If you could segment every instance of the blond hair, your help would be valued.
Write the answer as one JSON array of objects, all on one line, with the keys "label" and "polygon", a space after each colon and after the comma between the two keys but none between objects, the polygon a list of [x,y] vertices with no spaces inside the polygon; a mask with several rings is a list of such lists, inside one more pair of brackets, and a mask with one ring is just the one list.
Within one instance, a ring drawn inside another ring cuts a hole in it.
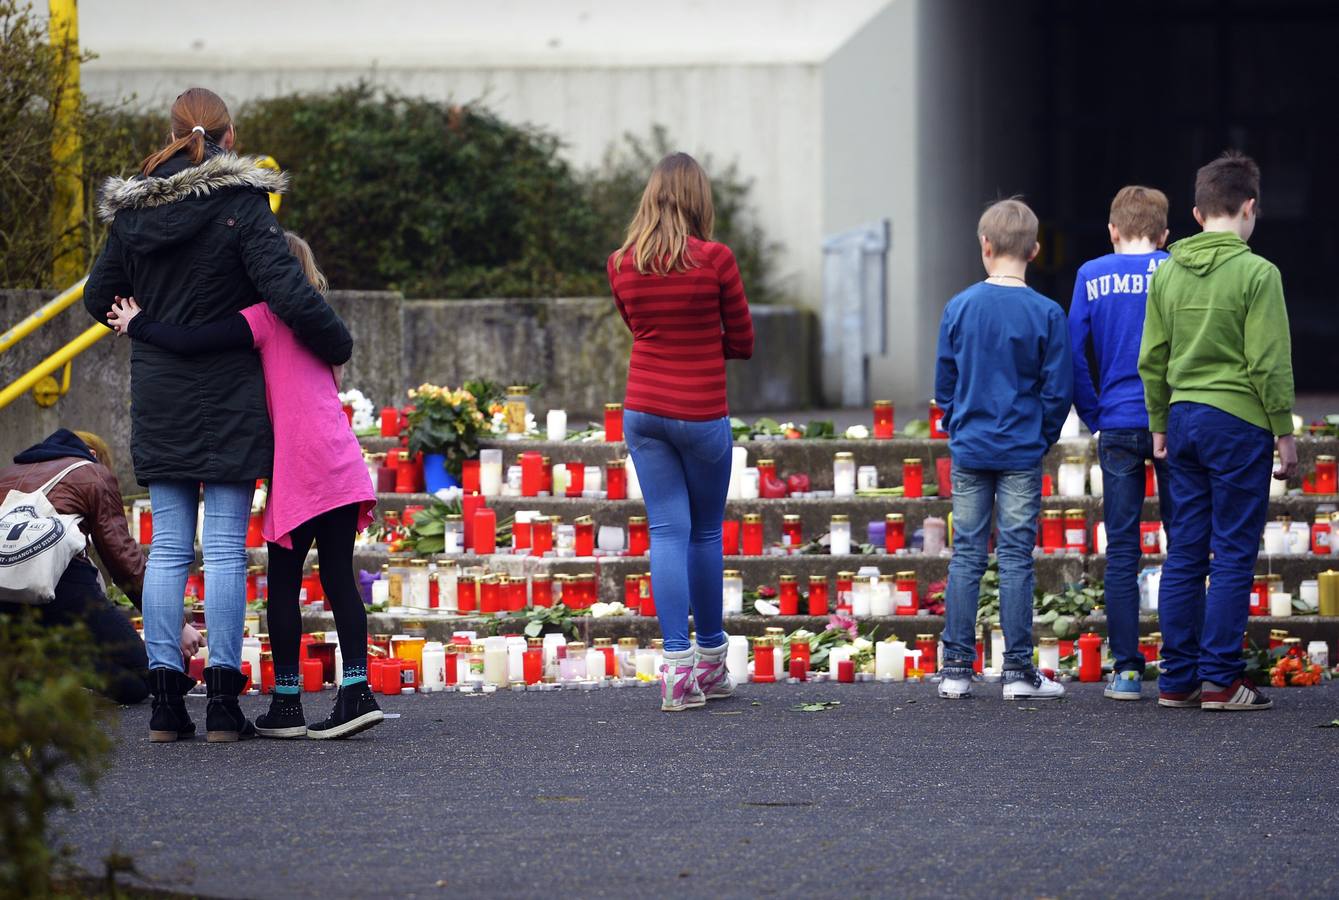
[{"label": "blond hair", "polygon": [[328,291],[328,280],[318,265],[311,247],[301,236],[286,230],[284,234],[290,253],[297,258],[310,284],[319,292],[323,294]]},{"label": "blond hair", "polygon": [[653,170],[627,232],[626,239],[615,255],[614,266],[620,267],[625,255],[631,250],[636,270],[642,274],[666,275],[671,271],[685,271],[696,266],[687,243],[690,237],[705,241],[711,239],[714,227],[714,211],[710,181],[702,168],[690,155],[681,152],[668,155]]},{"label": "blond hair", "polygon": [[1157,242],[1167,230],[1169,204],[1166,195],[1160,190],[1138,185],[1131,185],[1122,188],[1116,195],[1111,205],[1109,223],[1117,229],[1122,239],[1131,240],[1142,237]]},{"label": "blond hair", "polygon": [[996,256],[1009,256],[1027,262],[1037,242],[1039,223],[1036,214],[1018,197],[993,202],[984,212],[980,218],[977,231],[979,237],[989,240]]},{"label": "blond hair", "polygon": [[114,468],[114,462],[111,450],[103,439],[97,434],[86,431],[75,431],[74,434],[81,440],[94,452],[98,463],[110,469]]}]

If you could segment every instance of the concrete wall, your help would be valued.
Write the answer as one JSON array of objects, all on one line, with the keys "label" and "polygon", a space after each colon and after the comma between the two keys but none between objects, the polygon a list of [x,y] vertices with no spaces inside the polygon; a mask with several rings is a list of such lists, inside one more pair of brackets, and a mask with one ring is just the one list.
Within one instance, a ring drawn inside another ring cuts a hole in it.
[{"label": "concrete wall", "polygon": [[[469,378],[484,377],[503,382],[541,382],[536,407],[569,409],[575,424],[583,416],[597,418],[605,403],[622,399],[630,338],[612,303],[603,297],[544,300],[406,301],[395,292],[332,292],[328,300],[346,321],[355,339],[355,353],[344,375],[344,386],[361,390],[377,405],[403,402],[406,388],[426,381],[456,385]],[[116,469],[124,490],[133,492],[135,481],[130,467],[129,344],[111,335],[75,360],[72,391],[52,408],[41,409],[26,395],[0,411],[0,460],[7,460],[60,426],[95,431],[107,439],[117,457]],[[739,413],[806,408],[814,402],[816,329],[812,312],[785,307],[759,307],[753,310],[757,344],[754,360],[730,362],[729,380],[732,409]],[[91,319],[77,305],[0,357],[0,385],[11,382],[89,326]],[[0,291],[0,326],[20,321],[51,295],[33,291]]]}]

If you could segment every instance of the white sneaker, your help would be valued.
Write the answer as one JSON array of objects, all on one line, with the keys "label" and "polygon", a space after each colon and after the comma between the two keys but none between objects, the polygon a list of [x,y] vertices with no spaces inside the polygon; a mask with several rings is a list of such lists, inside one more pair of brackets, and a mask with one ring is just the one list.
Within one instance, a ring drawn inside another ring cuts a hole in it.
[{"label": "white sneaker", "polygon": [[942,699],[965,699],[970,697],[971,693],[973,672],[971,668],[947,667],[941,671],[941,679],[938,686],[938,696]]},{"label": "white sneaker", "polygon": [[1012,700],[1044,700],[1057,699],[1063,696],[1065,692],[1064,686],[1044,675],[1034,667],[1029,666],[1022,670],[1008,670],[1003,673],[1003,699],[1007,701]]}]

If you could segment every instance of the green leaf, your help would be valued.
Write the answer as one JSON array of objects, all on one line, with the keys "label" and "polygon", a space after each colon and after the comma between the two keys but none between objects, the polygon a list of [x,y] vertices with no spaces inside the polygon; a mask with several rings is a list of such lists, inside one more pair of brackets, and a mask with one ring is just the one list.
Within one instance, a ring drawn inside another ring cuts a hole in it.
[{"label": "green leaf", "polygon": [[527,623],[523,631],[527,637],[537,637],[542,633],[544,624],[541,620],[534,620]]},{"label": "green leaf", "polygon": [[827,711],[841,705],[840,701],[827,700],[829,701],[822,701],[799,704],[792,707],[795,710],[807,712],[816,712]]}]

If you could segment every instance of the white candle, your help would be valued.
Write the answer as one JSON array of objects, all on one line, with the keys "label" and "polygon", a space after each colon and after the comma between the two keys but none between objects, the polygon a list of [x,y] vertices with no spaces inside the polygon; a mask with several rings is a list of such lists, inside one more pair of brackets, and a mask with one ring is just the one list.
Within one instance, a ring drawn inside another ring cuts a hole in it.
[{"label": "white candle", "polygon": [[850,661],[852,654],[852,649],[848,646],[840,646],[831,648],[829,655],[829,674],[833,681],[837,679],[839,672],[839,663],[845,661]]},{"label": "white candle", "polygon": [[870,612],[872,616],[888,616],[893,614],[891,585],[880,581],[873,581],[870,587]]},{"label": "white candle", "polygon": [[937,556],[941,554],[946,546],[947,529],[945,520],[939,517],[929,516],[923,520],[923,551],[926,555]]},{"label": "white candle", "polygon": [[1294,554],[1305,554],[1309,552],[1311,541],[1310,526],[1304,522],[1292,522],[1288,530],[1288,552]]},{"label": "white candle", "polygon": [[741,482],[741,489],[740,498],[747,500],[758,499],[759,495],[759,486],[760,478],[759,471],[755,468],[749,467],[744,470]]},{"label": "white candle", "polygon": [[851,551],[851,528],[848,516],[833,516],[830,525],[830,551],[832,555],[849,555]]},{"label": "white candle", "polygon": [[741,499],[742,495],[743,472],[747,467],[748,452],[746,448],[735,445],[732,449],[732,463],[730,479],[727,491],[727,499]]},{"label": "white candle", "polygon": [[1095,544],[1095,553],[1105,555],[1107,547],[1107,534],[1104,522],[1099,522],[1096,527]]},{"label": "white candle", "polygon": [[527,645],[526,640],[518,636],[510,636],[505,639],[508,657],[508,680],[513,683],[524,683],[524,674],[523,655]]},{"label": "white candle", "polygon": [[480,451],[480,492],[486,497],[495,497],[500,495],[502,490],[502,451],[495,449],[485,449]]},{"label": "white candle", "polygon": [[636,654],[636,672],[639,677],[653,678],[657,675],[655,661],[656,655],[654,651],[650,649],[639,649]]},{"label": "white candle", "polygon": [[586,680],[601,681],[605,678],[606,659],[604,653],[598,649],[593,647],[586,653]]},{"label": "white candle", "polygon": [[1324,668],[1328,668],[1329,664],[1329,659],[1328,646],[1325,641],[1319,640],[1308,642],[1307,649],[1307,654],[1311,662]]},{"label": "white candle", "polygon": [[624,529],[618,526],[600,525],[597,534],[597,548],[603,551],[612,552],[618,552],[624,549]]},{"label": "white candle", "polygon": [[1075,409],[1072,407],[1062,427],[1060,439],[1076,438],[1080,437],[1081,421]]},{"label": "white candle", "polygon": [[1310,579],[1299,582],[1299,597],[1304,604],[1313,612],[1318,609],[1319,597],[1318,579]]},{"label": "white candle", "polygon": [[484,681],[489,684],[500,685],[505,685],[507,681],[507,651],[505,638],[498,636],[484,638]]},{"label": "white candle", "polygon": [[[1281,498],[1287,495],[1288,484],[1286,480],[1275,479],[1271,477],[1269,485],[1269,496],[1272,498]],[[1278,458],[1276,454],[1275,459],[1275,464],[1278,465]]]},{"label": "white candle", "polygon": [[1292,595],[1287,592],[1275,592],[1270,595],[1270,615],[1276,617],[1286,617],[1292,615]]},{"label": "white candle", "polygon": [[1268,555],[1279,555],[1285,553],[1287,549],[1287,539],[1283,523],[1274,521],[1266,523],[1263,535],[1263,550]]},{"label": "white candle", "polygon": [[442,690],[445,685],[445,652],[443,644],[439,642],[428,642],[424,645],[422,657],[422,678],[421,691],[430,692]]},{"label": "white candle", "polygon": [[565,496],[570,480],[567,465],[562,463],[558,463],[553,466],[552,473],[552,492],[554,496],[559,497]]},{"label": "white candle", "polygon": [[905,670],[907,650],[905,642],[899,641],[887,642],[891,649],[891,675],[894,681],[902,682],[905,678]]},{"label": "white candle", "polygon": [[547,440],[552,441],[565,441],[567,434],[567,413],[561,409],[551,409],[547,415]]},{"label": "white candle", "polygon": [[859,578],[852,584],[852,615],[856,617],[868,617],[871,613],[871,585],[869,581],[863,578]]},{"label": "white candle", "polygon": [[603,469],[599,466],[585,466],[583,480],[583,493],[597,493],[603,490]]},{"label": "white candle", "polygon": [[731,635],[728,639],[727,657],[726,658],[727,670],[736,683],[744,683],[748,681],[748,665],[749,651],[748,640],[745,636]]},{"label": "white candle", "polygon": [[1094,463],[1089,470],[1089,477],[1090,489],[1092,496],[1101,498],[1103,494],[1103,487],[1102,472],[1100,464]]},{"label": "white candle", "polygon": [[989,668],[993,672],[1002,672],[1005,648],[1005,641],[1003,633],[999,627],[994,627],[991,632],[991,655]]},{"label": "white candle", "polygon": [[881,641],[875,645],[875,674],[877,678],[892,678],[894,671],[893,659],[894,655],[894,648],[891,643]]},{"label": "white candle", "polygon": [[1158,608],[1161,572],[1161,567],[1146,569],[1144,574],[1144,588],[1141,592],[1141,599],[1140,608],[1142,612],[1156,612]]}]

